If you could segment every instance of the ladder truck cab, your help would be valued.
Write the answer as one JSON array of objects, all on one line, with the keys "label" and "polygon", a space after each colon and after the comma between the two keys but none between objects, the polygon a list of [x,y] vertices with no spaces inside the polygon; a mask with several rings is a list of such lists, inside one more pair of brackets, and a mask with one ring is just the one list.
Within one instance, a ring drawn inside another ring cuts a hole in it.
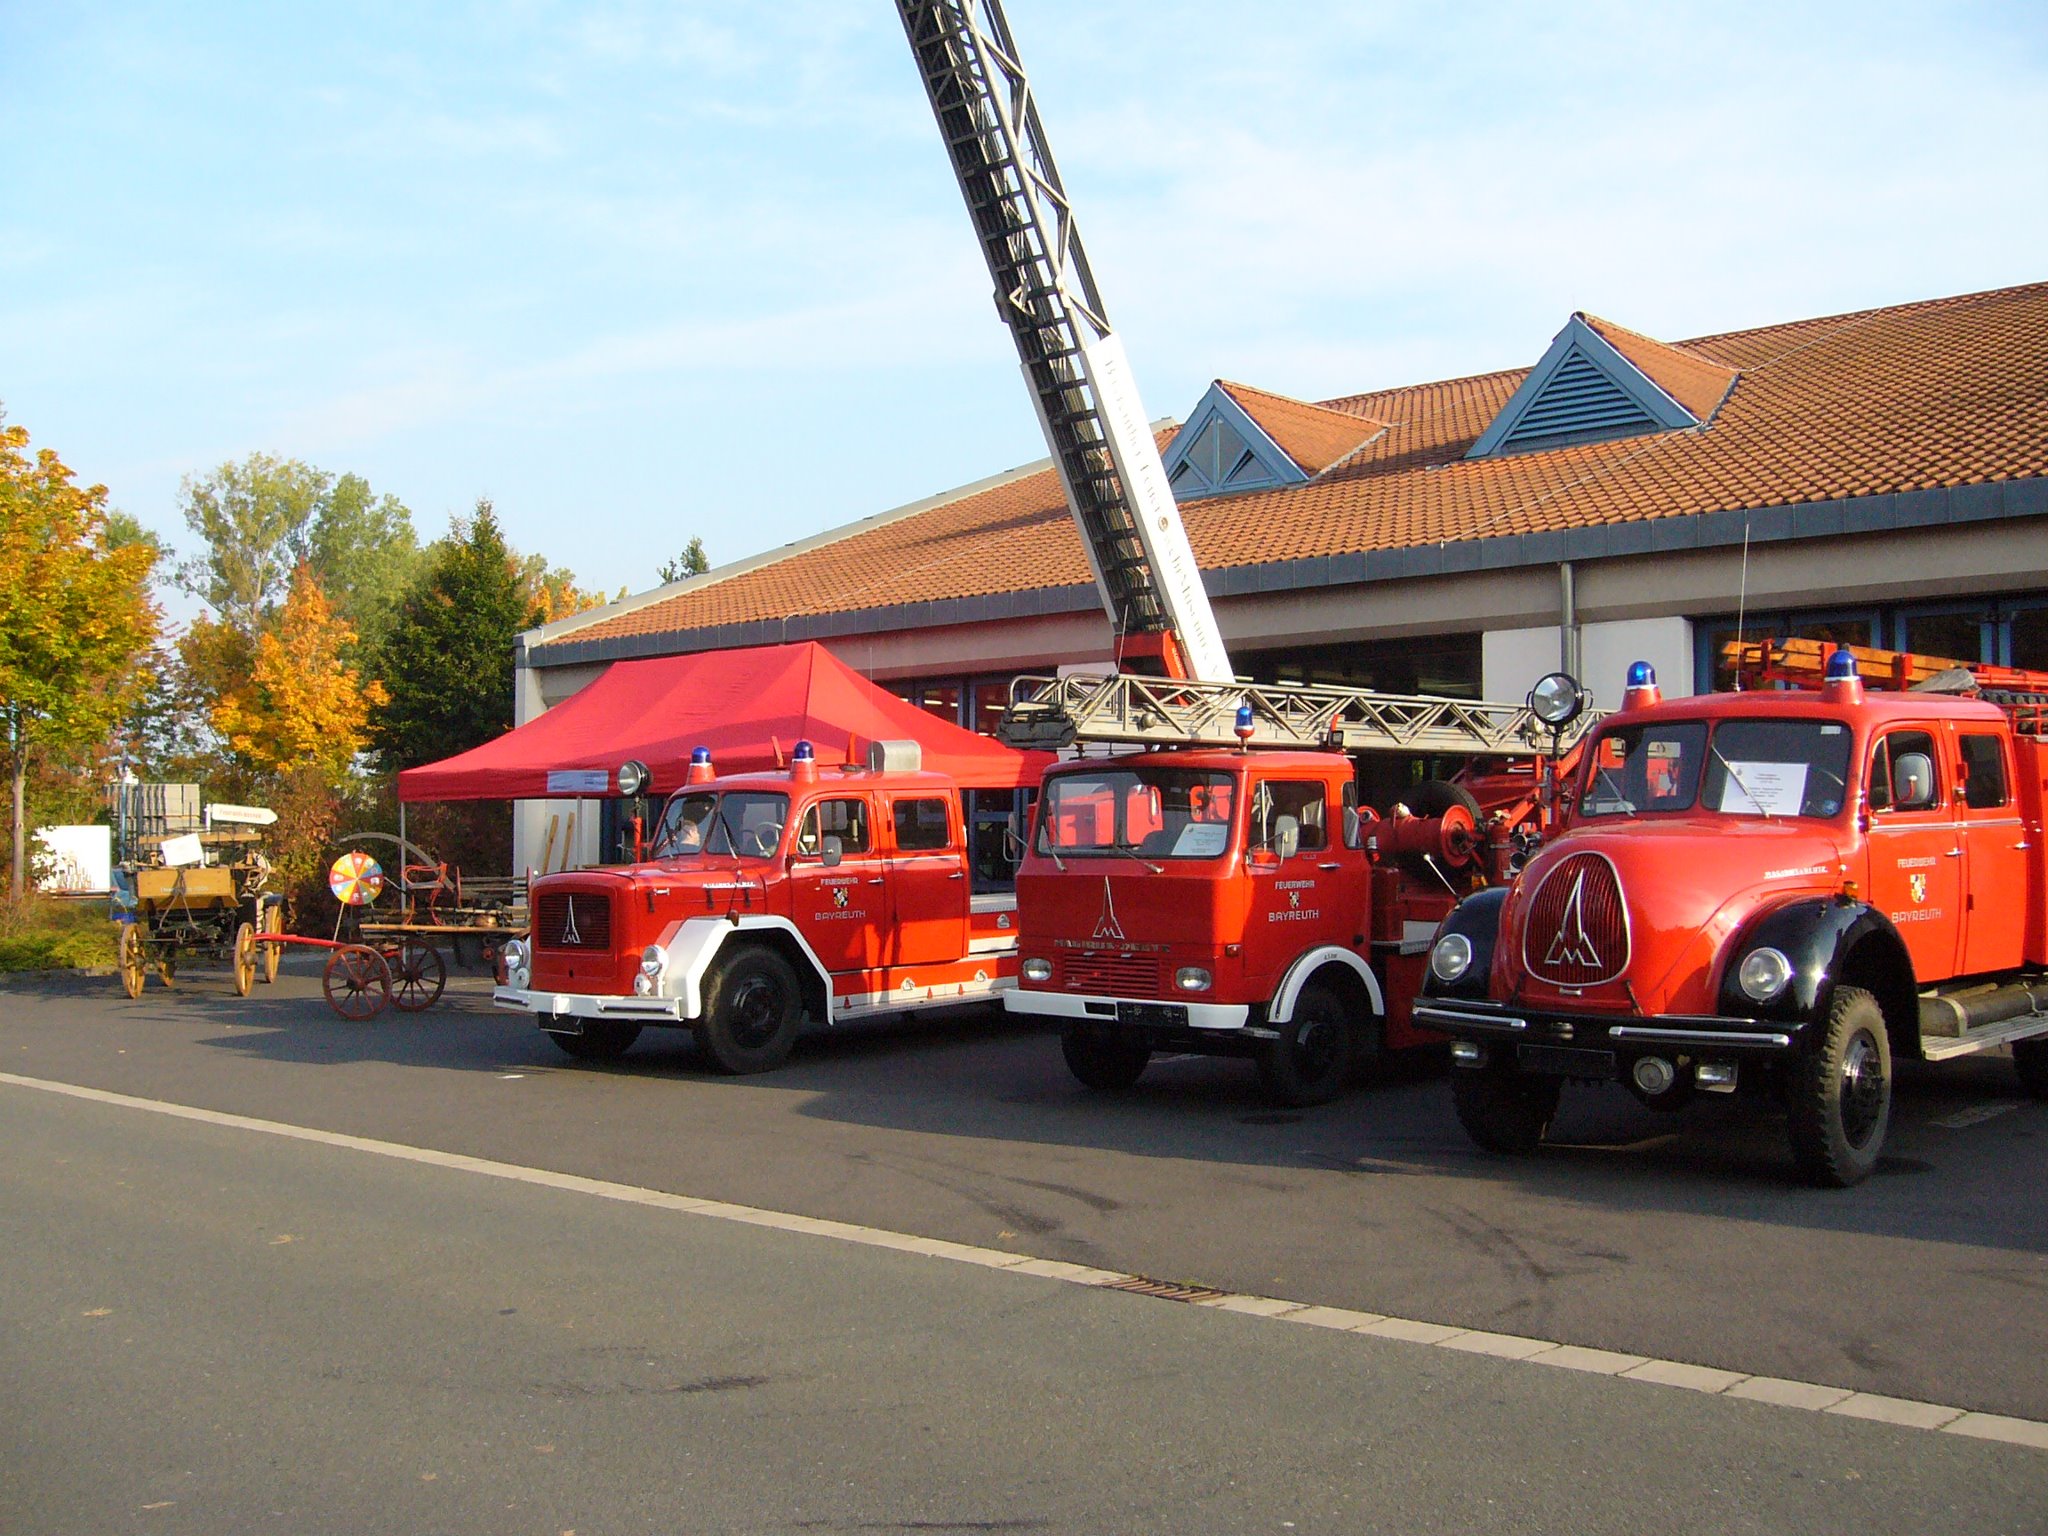
[{"label": "ladder truck cab", "polygon": [[[494,991],[495,1006],[532,1015],[564,1051],[579,1058],[613,1058],[624,1052],[647,1025],[688,1028],[708,1061],[729,1074],[765,1071],[784,1063],[805,1020],[817,1026],[990,999],[1015,980],[1016,940],[1011,893],[973,895],[959,786],[947,775],[923,771],[918,743],[872,743],[868,767],[819,768],[809,742],[798,743],[787,770],[716,777],[706,748],[695,749],[687,783],[667,800],[643,860],[626,867],[568,871],[532,881],[530,933],[504,947],[505,982]],[[635,793],[647,777],[643,766],[629,763],[620,773],[622,793]]]},{"label": "ladder truck cab", "polygon": [[2048,779],[2048,675],[1801,641],[1731,644],[1738,680],[1791,685],[1664,701],[1647,664],[1631,667],[1623,705],[1590,736],[1561,808],[1562,827],[1507,885],[1470,896],[1451,913],[1434,943],[1417,1022],[1451,1035],[1455,1108],[1471,1139],[1495,1153],[1529,1153],[1541,1142],[1566,1081],[1620,1081],[1654,1109],[1677,1109],[1699,1092],[1759,1091],[1783,1100],[1796,1166],[1821,1186],[1851,1186],[1877,1166],[1891,1111],[1895,1060],[1938,1061],[2007,1048],[2028,1091],[2048,1096],[2048,877],[2044,869],[2043,798]]},{"label": "ladder truck cab", "polygon": [[[1174,745],[1057,765],[1045,775],[1018,880],[1021,974],[1004,1007],[1061,1023],[1064,1056],[1079,1081],[1102,1090],[1130,1087],[1156,1051],[1252,1057],[1273,1097],[1295,1106],[1329,1100],[1382,1051],[1423,1043],[1409,1016],[1431,936],[1461,896],[1506,874],[1537,845],[1548,783],[1541,747],[1561,745],[1579,694],[1562,676],[1547,681],[1545,697],[1573,701],[1552,728],[1528,708],[1337,689],[1176,684],[1137,678],[1019,680],[1005,728],[1011,742],[1150,740]],[[1358,752],[1467,758],[1460,782],[1424,781],[1380,811],[1360,803]]]}]

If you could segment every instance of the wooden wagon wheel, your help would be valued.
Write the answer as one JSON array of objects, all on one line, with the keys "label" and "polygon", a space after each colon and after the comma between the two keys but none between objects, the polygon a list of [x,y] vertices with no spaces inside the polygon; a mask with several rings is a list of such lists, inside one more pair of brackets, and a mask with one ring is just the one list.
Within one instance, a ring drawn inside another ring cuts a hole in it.
[{"label": "wooden wagon wheel", "polygon": [[363,945],[349,945],[333,949],[323,971],[323,990],[330,1004],[340,1016],[355,1021],[367,1020],[382,1012],[392,998],[391,973],[383,957],[375,950]]},{"label": "wooden wagon wheel", "polygon": [[[280,967],[283,944],[271,942],[262,944],[262,979],[267,983],[274,983]],[[263,905],[260,914],[260,932],[267,934],[283,934],[283,913],[281,903],[271,902]]]},{"label": "wooden wagon wheel", "polygon": [[165,945],[158,948],[155,959],[155,967],[164,986],[168,988],[174,988],[176,984],[177,956],[175,948]]},{"label": "wooden wagon wheel", "polygon": [[389,957],[393,976],[393,1005],[402,1011],[417,1012],[432,1006],[442,995],[446,979],[446,964],[435,947],[410,938],[403,941]]},{"label": "wooden wagon wheel", "polygon": [[125,990],[131,998],[139,998],[143,990],[147,972],[147,962],[140,933],[134,923],[122,924],[118,953],[119,972]]},{"label": "wooden wagon wheel", "polygon": [[237,995],[246,997],[252,989],[257,971],[257,947],[254,926],[245,920],[236,929],[232,954],[232,975]]}]

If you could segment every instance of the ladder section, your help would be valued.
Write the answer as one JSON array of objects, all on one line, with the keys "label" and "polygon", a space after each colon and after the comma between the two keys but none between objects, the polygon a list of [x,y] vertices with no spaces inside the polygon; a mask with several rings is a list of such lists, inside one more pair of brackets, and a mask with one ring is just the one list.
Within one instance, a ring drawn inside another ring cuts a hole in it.
[{"label": "ladder section", "polygon": [[[1168,746],[1249,746],[1481,756],[1528,756],[1571,744],[1594,722],[1591,710],[1556,737],[1523,705],[1312,685],[1187,682],[1118,674],[1016,678],[998,736],[1007,744],[1020,748],[1057,749],[1080,743]],[[1239,737],[1239,708],[1250,708],[1250,738]]]},{"label": "ladder section", "polygon": [[1792,638],[1724,642],[1720,654],[1743,684],[1782,682],[1813,688],[1824,683],[1828,658],[1838,649],[1847,649],[1856,660],[1859,675],[1866,687],[1951,693],[1975,693],[1992,702],[2008,706],[2037,706],[2048,702],[2048,672],[1999,666],[1987,663],[1853,646],[1839,647],[1831,641]]},{"label": "ladder section", "polygon": [[997,0],[899,0],[899,12],[995,287],[996,309],[1010,332],[1105,608],[1118,635],[1160,635],[1169,642],[1179,669],[1198,678],[1227,681],[1231,668],[1182,522],[1120,344],[1110,328],[1005,17]]}]

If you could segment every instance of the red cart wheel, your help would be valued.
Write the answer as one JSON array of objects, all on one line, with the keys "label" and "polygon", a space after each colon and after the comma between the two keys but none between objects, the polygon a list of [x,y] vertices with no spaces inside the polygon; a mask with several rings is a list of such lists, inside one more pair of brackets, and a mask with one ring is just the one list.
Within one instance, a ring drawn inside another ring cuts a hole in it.
[{"label": "red cart wheel", "polygon": [[323,990],[330,1004],[341,1017],[355,1021],[367,1020],[382,1012],[392,998],[391,973],[382,956],[368,946],[350,945],[333,950],[323,972]]},{"label": "red cart wheel", "polygon": [[417,940],[407,939],[386,956],[393,975],[393,1005],[401,1011],[416,1012],[431,1007],[442,995],[446,979],[446,964],[436,949]]}]

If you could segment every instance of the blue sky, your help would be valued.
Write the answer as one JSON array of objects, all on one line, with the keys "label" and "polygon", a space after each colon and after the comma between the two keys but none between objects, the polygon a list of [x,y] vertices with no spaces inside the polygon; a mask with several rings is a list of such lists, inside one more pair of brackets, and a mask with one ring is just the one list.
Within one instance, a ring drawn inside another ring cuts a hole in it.
[{"label": "blue sky", "polygon": [[[0,396],[9,416],[177,545],[179,479],[258,449],[361,475],[409,504],[424,538],[488,494],[517,546],[572,568],[588,587],[646,589],[661,561],[701,534],[715,562],[736,559],[1039,457],[1045,450],[892,6],[873,0],[731,4],[278,5],[0,3]],[[1395,5],[1307,0],[1284,7],[1013,0],[1008,10],[1101,287],[1153,416],[1185,416],[1215,376],[1312,399],[1532,362],[1575,307],[1667,339],[2048,278],[2048,8],[2026,5]]]}]

